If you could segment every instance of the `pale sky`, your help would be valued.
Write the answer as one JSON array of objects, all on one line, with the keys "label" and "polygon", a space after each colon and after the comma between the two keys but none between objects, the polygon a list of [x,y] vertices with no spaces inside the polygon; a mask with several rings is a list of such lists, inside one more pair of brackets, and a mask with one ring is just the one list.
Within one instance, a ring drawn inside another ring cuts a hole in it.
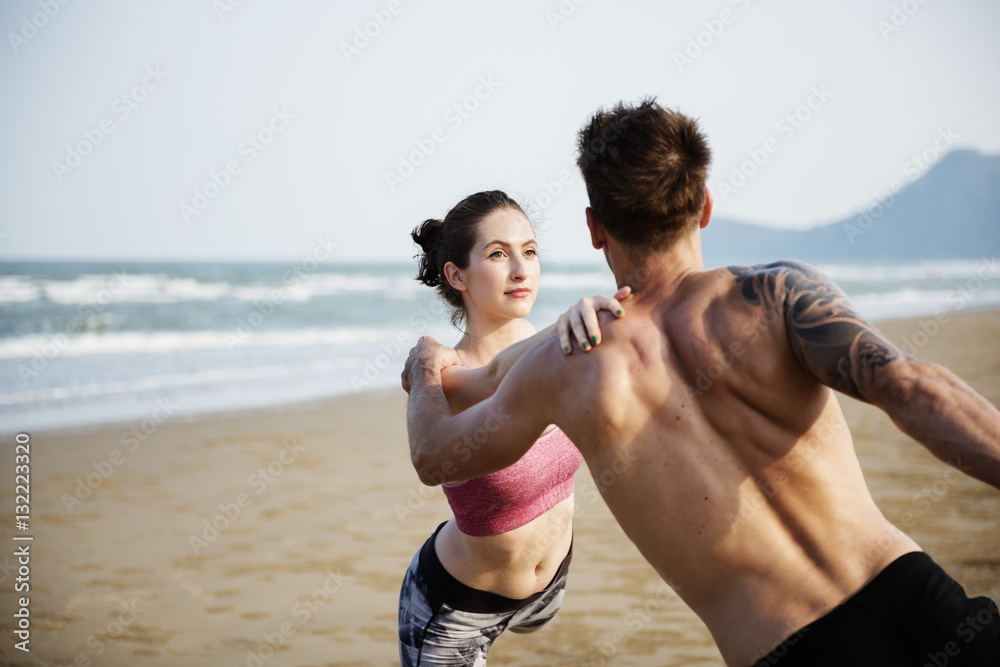
[{"label": "pale sky", "polygon": [[[935,158],[941,146],[1000,154],[1000,4],[992,0],[845,0],[835,3],[747,0],[701,2],[513,1],[498,3],[422,0],[347,2],[239,0],[112,2],[93,0],[5,0],[0,7],[0,83],[3,93],[0,129],[0,259],[292,260],[309,254],[319,238],[333,239],[340,260],[408,260],[415,252],[407,233],[426,217],[442,217],[457,200],[477,190],[501,188],[533,209],[544,254],[554,262],[599,261],[587,240],[583,212],[588,200],[574,161],[576,131],[599,106],[649,95],[700,120],[715,154],[711,180],[718,216],[785,227],[803,227],[840,219],[869,204],[895,180],[913,178],[915,154]],[[767,159],[744,181],[733,173],[752,153]]]}]

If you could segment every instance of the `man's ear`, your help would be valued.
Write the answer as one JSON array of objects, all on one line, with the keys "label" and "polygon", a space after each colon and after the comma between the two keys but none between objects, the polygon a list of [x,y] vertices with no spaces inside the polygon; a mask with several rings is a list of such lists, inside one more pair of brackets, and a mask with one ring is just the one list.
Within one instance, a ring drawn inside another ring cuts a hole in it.
[{"label": "man's ear", "polygon": [[460,291],[466,291],[466,286],[462,278],[461,270],[452,262],[447,262],[443,268],[443,273],[445,278],[452,287]]},{"label": "man's ear", "polygon": [[596,213],[591,207],[586,207],[586,218],[588,229],[589,227],[593,247],[596,249],[602,249],[606,243],[606,232],[601,222]]},{"label": "man's ear", "polygon": [[713,205],[713,197],[706,184],[705,192],[706,194],[705,202],[699,225],[700,229],[703,229],[707,227],[710,221]]}]

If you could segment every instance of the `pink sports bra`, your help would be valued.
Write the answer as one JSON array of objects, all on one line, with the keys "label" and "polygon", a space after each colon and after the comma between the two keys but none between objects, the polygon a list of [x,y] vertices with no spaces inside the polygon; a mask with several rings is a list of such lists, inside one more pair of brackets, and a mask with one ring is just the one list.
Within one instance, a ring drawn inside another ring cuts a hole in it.
[{"label": "pink sports bra", "polygon": [[574,474],[583,461],[582,455],[562,430],[556,427],[537,440],[517,462],[502,470],[462,482],[443,485],[443,490],[454,513],[459,530],[469,536],[488,536],[507,532],[530,522],[570,496],[574,490]]}]

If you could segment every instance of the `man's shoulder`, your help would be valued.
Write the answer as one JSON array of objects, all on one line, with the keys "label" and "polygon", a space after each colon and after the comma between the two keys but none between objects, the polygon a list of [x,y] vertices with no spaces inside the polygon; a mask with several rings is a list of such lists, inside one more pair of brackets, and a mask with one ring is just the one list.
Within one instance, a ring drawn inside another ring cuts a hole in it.
[{"label": "man's shoulder", "polygon": [[580,397],[586,395],[608,368],[612,368],[621,357],[608,337],[608,331],[616,322],[608,323],[601,321],[603,341],[588,352],[583,352],[575,342],[571,354],[566,354],[560,344],[558,335],[553,335],[542,340],[520,358],[511,369],[501,385],[523,397],[550,403],[570,394]]},{"label": "man's shoulder", "polygon": [[[577,358],[589,356],[590,353],[582,352],[576,340],[572,338],[573,349],[571,354],[566,354],[561,345],[558,334],[554,333],[540,341],[520,358],[514,366],[525,376],[538,378],[568,371],[573,367],[567,365],[567,361]],[[607,322],[601,318],[602,336],[606,330]],[[598,313],[599,318],[602,313]]]},{"label": "man's shoulder", "polygon": [[737,265],[730,265],[725,269],[738,280],[745,280],[763,276],[783,276],[795,279],[805,276],[818,276],[822,275],[820,271],[808,263],[798,260],[786,259],[770,262],[743,266]]},{"label": "man's shoulder", "polygon": [[553,335],[541,341],[517,363],[531,368],[530,375],[544,383],[568,383],[573,384],[586,382],[588,377],[621,366],[628,351],[634,347],[635,327],[638,323],[637,318],[629,316],[627,312],[624,317],[618,318],[605,311],[597,312],[600,327],[601,337],[597,345],[584,352],[574,338],[571,351],[568,355],[561,346],[558,335]]},{"label": "man's shoulder", "polygon": [[628,382],[634,369],[661,359],[663,346],[669,335],[659,317],[652,317],[646,312],[628,312],[628,301],[623,304],[626,311],[624,317],[618,319],[611,316],[600,319],[602,341],[588,353],[580,354],[578,359],[571,363],[571,372],[578,373],[581,381],[594,383],[598,386],[611,385],[619,386]]},{"label": "man's shoulder", "polygon": [[727,266],[726,271],[733,276],[736,286],[745,300],[755,305],[779,302],[790,292],[798,291],[804,287],[829,282],[819,270],[805,262],[785,259],[772,262],[745,266]]}]

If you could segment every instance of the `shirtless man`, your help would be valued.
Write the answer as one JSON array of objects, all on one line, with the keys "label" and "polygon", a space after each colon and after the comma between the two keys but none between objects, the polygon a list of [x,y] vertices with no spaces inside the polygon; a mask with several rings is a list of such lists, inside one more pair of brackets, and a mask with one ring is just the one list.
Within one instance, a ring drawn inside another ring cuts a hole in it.
[{"label": "shirtless man", "polygon": [[704,271],[699,230],[709,223],[713,202],[704,185],[711,154],[694,121],[649,101],[597,113],[580,134],[580,164],[592,205],[585,212],[594,247],[603,250],[619,286],[633,288],[625,318],[600,322],[604,341],[592,354],[565,354],[554,337],[537,345],[512,368],[493,396],[453,418],[441,387],[441,369],[459,362],[453,351],[425,338],[411,352],[403,378],[410,391],[408,419],[412,460],[424,483],[465,480],[515,463],[548,424],[557,423],[578,447],[595,479],[610,469],[618,475],[614,484],[602,486],[603,498],[628,536],[657,571],[707,625],[728,665],[852,665],[997,664],[1000,660],[1000,617],[991,599],[970,597],[879,511],[867,488],[834,389],[882,408],[902,430],[942,460],[1000,489],[1000,412],[945,368],[904,355],[855,312],[841,290],[810,266],[792,262]]}]

